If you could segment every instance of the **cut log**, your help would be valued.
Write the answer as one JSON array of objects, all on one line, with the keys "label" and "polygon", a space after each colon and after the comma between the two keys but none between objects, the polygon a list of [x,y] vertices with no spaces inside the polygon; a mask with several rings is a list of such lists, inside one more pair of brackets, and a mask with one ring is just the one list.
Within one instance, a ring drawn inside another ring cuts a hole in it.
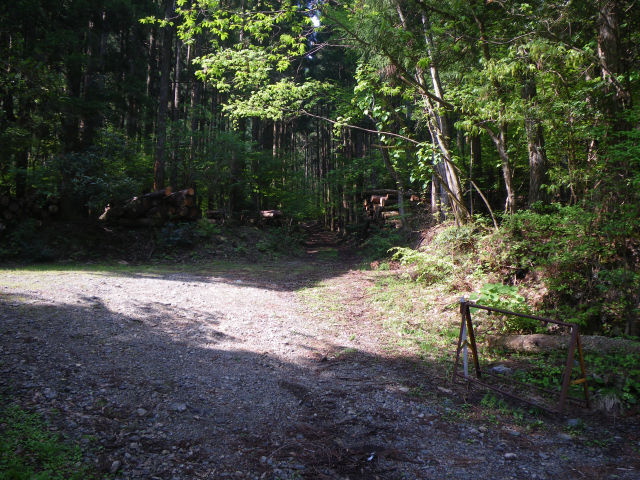
[{"label": "cut log", "polygon": [[144,199],[161,199],[167,196],[171,195],[172,192],[170,187],[165,188],[165,189],[152,192],[146,194],[141,197]]},{"label": "cut log", "polygon": [[165,200],[170,203],[176,206],[191,206],[195,205],[195,200],[193,194],[193,189],[187,189],[181,191],[175,192],[167,196]]},{"label": "cut log", "polygon": [[260,211],[260,214],[261,218],[266,218],[264,219],[271,218],[279,218],[283,216],[281,211],[279,210],[262,210],[264,211]]},{"label": "cut log", "polygon": [[[531,334],[533,335],[508,335],[502,336],[494,335],[486,336],[487,345],[492,348],[502,348],[513,351],[522,352],[546,352],[563,349],[567,348],[570,337],[566,335]],[[600,336],[581,336],[583,348],[587,350],[602,352],[611,352],[619,350],[628,353],[640,353],[640,342],[619,338],[612,338]]]},{"label": "cut log", "polygon": [[[197,206],[193,188],[172,192],[170,188],[166,188],[137,197],[132,198],[124,204],[115,206],[109,206],[100,217],[100,220],[116,223],[125,226],[156,226],[166,220],[194,220],[200,218],[201,214],[199,207]],[[140,222],[136,220],[146,220]]]}]

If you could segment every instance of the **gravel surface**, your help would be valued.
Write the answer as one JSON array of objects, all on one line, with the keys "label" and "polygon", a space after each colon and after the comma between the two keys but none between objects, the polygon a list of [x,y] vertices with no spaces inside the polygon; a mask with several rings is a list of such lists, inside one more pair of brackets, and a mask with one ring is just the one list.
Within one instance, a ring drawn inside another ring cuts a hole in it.
[{"label": "gravel surface", "polygon": [[[84,445],[96,467],[113,479],[377,479],[442,479],[446,478],[535,479],[640,479],[638,429],[627,427],[607,437],[607,442],[588,442],[565,428],[566,420],[556,421],[546,428],[529,431],[522,427],[480,423],[454,414],[461,395],[441,380],[428,381],[428,373],[412,357],[389,354],[380,325],[366,297],[365,287],[375,273],[350,270],[337,260],[322,260],[310,255],[308,259],[267,264],[217,266],[160,273],[151,269],[137,268],[72,271],[68,269],[6,270],[0,278],[0,393],[42,413],[57,429]],[[303,301],[297,290],[321,280],[335,291],[335,309],[328,314]],[[417,377],[425,390],[420,397],[410,394]]]}]

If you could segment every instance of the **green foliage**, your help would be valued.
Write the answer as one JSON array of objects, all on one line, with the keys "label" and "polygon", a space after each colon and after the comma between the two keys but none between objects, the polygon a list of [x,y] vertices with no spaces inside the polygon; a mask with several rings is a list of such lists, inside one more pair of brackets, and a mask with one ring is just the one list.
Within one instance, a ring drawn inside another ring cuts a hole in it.
[{"label": "green foliage", "polygon": [[19,258],[24,261],[34,261],[39,262],[54,260],[56,252],[54,248],[48,244],[47,240],[43,237],[40,226],[40,222],[34,219],[25,219],[12,228],[8,234],[3,237],[0,246],[0,258]]},{"label": "green foliage", "polygon": [[195,232],[199,237],[204,238],[209,238],[215,235],[218,235],[222,233],[222,229],[220,226],[213,223],[205,219],[200,219],[197,223],[195,228]]},{"label": "green foliage", "polygon": [[[585,354],[585,366],[590,393],[597,408],[613,413],[620,413],[620,409],[624,410],[635,409],[640,401],[640,356],[636,353],[618,352],[600,353],[588,350]],[[517,358],[520,368],[513,372],[514,379],[543,388],[560,391],[566,358],[565,350],[551,353],[541,353],[534,355],[520,354]],[[584,398],[583,385],[574,385],[570,387],[569,394],[575,398]],[[574,378],[579,369],[576,362],[574,366]]]},{"label": "green foliage", "polygon": [[[518,286],[489,283],[482,286],[479,293],[470,296],[471,301],[481,305],[524,314],[530,314],[531,310],[523,296],[518,293]],[[501,314],[497,312],[490,312],[489,318],[492,320],[493,326],[498,328],[503,333],[518,333],[535,331],[539,326],[539,322],[535,320],[511,315]],[[472,311],[478,311],[475,307]]]},{"label": "green foliage", "polygon": [[149,166],[143,156],[138,153],[122,132],[111,128],[105,128],[100,133],[95,144],[82,152],[71,152],[54,157],[47,167],[50,176],[56,178],[60,194],[77,208],[84,206],[96,216],[100,215],[107,204],[111,202],[119,203],[131,198],[142,190],[142,173],[148,170]]},{"label": "green foliage", "polygon": [[409,248],[394,248],[393,258],[399,261],[404,265],[411,266],[411,276],[414,280],[427,284],[443,284],[454,288],[458,281],[469,275],[474,274],[477,268],[474,262],[474,257],[479,243],[484,236],[486,230],[482,221],[459,226],[449,225],[439,230],[430,243],[417,250]]},{"label": "green foliage", "polygon": [[58,435],[49,431],[46,425],[39,415],[27,412],[15,405],[8,405],[0,410],[0,478],[15,480],[82,480],[96,477],[91,470],[82,460],[82,454],[79,448],[68,443]]},{"label": "green foliage", "polygon": [[162,249],[169,251],[179,248],[187,249],[195,246],[198,241],[208,236],[214,229],[209,227],[205,227],[202,223],[195,224],[190,222],[176,223],[168,222],[160,229],[157,235],[157,245]]},{"label": "green foliage", "polygon": [[401,244],[405,242],[402,233],[396,230],[380,229],[375,231],[365,240],[361,246],[361,251],[366,260],[374,260],[388,257],[391,250]]},{"label": "green foliage", "polygon": [[453,273],[455,267],[453,261],[447,256],[442,256],[409,248],[397,247],[392,249],[393,253],[392,259],[400,261],[404,265],[412,265],[416,273],[415,280],[429,284],[443,281]]},{"label": "green foliage", "polygon": [[640,355],[636,353],[615,352],[608,354],[591,354],[587,356],[586,366],[589,377],[590,386],[595,391],[597,398],[606,399],[616,398],[625,408],[637,407],[640,400]]},{"label": "green foliage", "polygon": [[[621,259],[619,247],[607,237],[607,229],[613,227],[611,220],[577,206],[563,206],[553,204],[534,206],[532,210],[520,212],[506,219],[498,236],[505,235],[505,243],[493,241],[505,247],[505,255],[494,255],[490,262],[497,259],[514,268],[526,271],[539,270],[549,291],[548,306],[555,309],[566,321],[578,323],[590,331],[601,331],[607,333],[621,333],[628,329],[637,308],[635,297],[640,287],[640,278],[635,270]],[[488,263],[489,268],[498,269],[501,265]]]},{"label": "green foliage", "polygon": [[263,253],[273,255],[298,255],[302,253],[302,243],[303,237],[301,233],[292,230],[286,227],[280,227],[276,228],[270,228],[264,231],[263,237],[257,242],[255,246],[257,250]]}]

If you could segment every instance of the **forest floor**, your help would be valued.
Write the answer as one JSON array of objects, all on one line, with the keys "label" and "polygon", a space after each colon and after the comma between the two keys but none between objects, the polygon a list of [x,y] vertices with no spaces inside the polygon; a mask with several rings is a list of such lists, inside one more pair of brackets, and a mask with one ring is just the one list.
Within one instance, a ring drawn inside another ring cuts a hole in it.
[{"label": "forest floor", "polygon": [[451,383],[441,364],[425,361],[409,348],[394,348],[381,312],[371,298],[371,287],[384,272],[359,269],[355,257],[334,247],[331,234],[315,234],[307,244],[305,257],[265,262],[232,261],[176,266],[116,265],[58,265],[4,269],[0,273],[0,399],[42,413],[53,428],[81,445],[95,467],[111,479],[442,479],[446,478],[537,479],[636,479],[640,477],[640,430],[637,424],[619,419],[510,415],[508,407],[497,415],[479,416],[482,394]]}]

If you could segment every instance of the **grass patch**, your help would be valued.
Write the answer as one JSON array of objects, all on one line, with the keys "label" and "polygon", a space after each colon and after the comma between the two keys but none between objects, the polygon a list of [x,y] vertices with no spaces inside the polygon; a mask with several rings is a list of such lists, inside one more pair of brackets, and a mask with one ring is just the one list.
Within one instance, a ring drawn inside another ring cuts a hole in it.
[{"label": "grass patch", "polygon": [[450,315],[441,313],[441,306],[442,298],[437,289],[428,288],[424,285],[413,282],[409,277],[387,274],[377,280],[369,290],[373,302],[382,313],[384,320],[383,325],[394,334],[388,338],[396,347],[415,350],[422,357],[426,360],[442,362],[450,362],[451,352],[455,350],[458,333]]},{"label": "grass patch", "polygon": [[38,414],[28,412],[16,405],[9,405],[0,410],[0,478],[10,480],[78,480],[98,478],[94,471],[83,461],[80,448],[67,442],[58,434],[50,431],[47,425]]}]

